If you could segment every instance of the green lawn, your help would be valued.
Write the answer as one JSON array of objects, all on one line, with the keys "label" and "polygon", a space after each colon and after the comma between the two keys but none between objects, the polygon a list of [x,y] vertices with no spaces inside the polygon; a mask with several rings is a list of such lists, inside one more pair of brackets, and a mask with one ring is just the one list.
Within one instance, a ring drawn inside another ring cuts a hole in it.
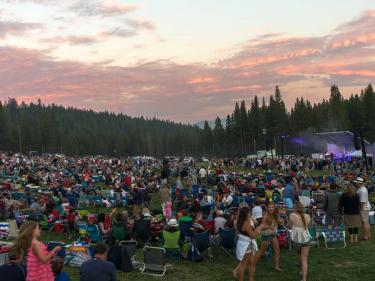
[{"label": "green lawn", "polygon": [[[374,265],[375,249],[375,242],[361,242],[356,245],[349,245],[344,249],[328,250],[321,246],[320,248],[311,248],[309,264],[309,280],[334,281],[342,281],[346,280],[355,281],[360,281],[375,280],[375,269]],[[167,273],[165,279],[173,281],[192,280],[202,280],[225,281],[233,279],[231,274],[232,270],[236,265],[236,261],[226,256],[220,258],[215,250],[213,259],[199,263],[183,260],[179,263],[173,259],[169,260],[172,266]],[[299,280],[299,270],[296,264],[296,250],[289,251],[282,248],[282,266],[284,270],[281,274],[273,270],[273,264],[271,258],[263,258],[257,266],[256,276],[256,280],[278,280],[289,281]],[[141,280],[157,280],[162,278],[143,275],[136,271],[126,274],[118,271],[118,280],[130,280],[134,281]],[[72,281],[79,281],[79,271],[75,268],[66,267],[65,270],[70,276]],[[137,261],[142,261],[142,253],[140,249],[137,256]],[[48,240],[52,238],[56,240],[62,239],[62,237],[48,235]],[[375,238],[375,228],[372,228],[373,236]]]}]

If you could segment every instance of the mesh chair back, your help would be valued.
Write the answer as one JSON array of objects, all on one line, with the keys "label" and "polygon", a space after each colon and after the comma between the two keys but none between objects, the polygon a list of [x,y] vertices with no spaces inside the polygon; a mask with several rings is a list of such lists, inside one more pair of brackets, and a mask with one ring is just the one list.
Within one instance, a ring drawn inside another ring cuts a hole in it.
[{"label": "mesh chair back", "polygon": [[135,255],[137,248],[137,241],[135,240],[124,240],[126,241],[122,241],[118,244],[121,244],[119,245],[125,247],[130,258],[131,258]]},{"label": "mesh chair back", "polygon": [[183,238],[188,237],[192,237],[193,235],[193,231],[192,233],[191,228],[193,225],[193,221],[187,221],[189,222],[181,221],[180,220],[179,225],[181,236]]},{"label": "mesh chair back", "polygon": [[196,247],[199,251],[203,252],[209,248],[210,247],[210,243],[209,232],[207,231],[200,233],[194,233],[193,238],[194,243]]},{"label": "mesh chair back", "polygon": [[236,240],[236,234],[235,229],[223,230],[225,229],[219,229],[220,245],[224,248],[228,250],[232,250],[232,249],[236,248],[236,243],[235,238]]},{"label": "mesh chair back", "polygon": [[144,256],[144,262],[146,269],[146,270],[157,271],[164,271],[166,264],[165,255],[165,251],[163,248],[157,247],[153,247],[145,246],[143,250]]}]

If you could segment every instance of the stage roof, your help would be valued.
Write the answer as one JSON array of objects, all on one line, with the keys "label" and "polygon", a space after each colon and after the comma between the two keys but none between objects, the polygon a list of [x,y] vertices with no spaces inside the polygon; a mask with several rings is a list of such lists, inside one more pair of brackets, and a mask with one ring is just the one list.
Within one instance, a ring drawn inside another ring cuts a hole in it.
[{"label": "stage roof", "polygon": [[[350,150],[352,151],[356,150],[353,143],[354,135],[352,132],[348,131],[340,131],[336,132],[331,132],[317,133],[316,135],[324,141],[324,142],[334,144],[345,147],[346,150]],[[366,140],[363,141],[365,141],[366,149],[367,151],[371,151],[371,143]]]}]

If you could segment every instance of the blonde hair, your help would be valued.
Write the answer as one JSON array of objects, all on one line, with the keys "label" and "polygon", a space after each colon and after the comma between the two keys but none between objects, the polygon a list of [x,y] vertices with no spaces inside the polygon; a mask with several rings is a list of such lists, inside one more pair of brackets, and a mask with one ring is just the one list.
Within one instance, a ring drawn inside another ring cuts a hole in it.
[{"label": "blonde hair", "polygon": [[296,202],[295,204],[295,208],[294,208],[296,213],[300,215],[302,221],[305,228],[307,229],[307,225],[305,217],[304,207],[302,203],[300,202]]},{"label": "blonde hair", "polygon": [[31,246],[32,241],[36,227],[38,227],[38,223],[34,221],[27,221],[21,225],[18,236],[15,240],[13,248],[14,248],[15,253],[19,256],[24,256],[27,252],[27,251]]},{"label": "blonde hair", "polygon": [[[263,223],[267,226],[272,226],[273,221],[277,222],[278,214],[278,210],[273,202],[268,202],[267,206],[266,207],[265,217],[264,215],[262,222]],[[268,210],[270,206],[274,206],[274,210],[273,214],[269,214],[269,212]]]}]

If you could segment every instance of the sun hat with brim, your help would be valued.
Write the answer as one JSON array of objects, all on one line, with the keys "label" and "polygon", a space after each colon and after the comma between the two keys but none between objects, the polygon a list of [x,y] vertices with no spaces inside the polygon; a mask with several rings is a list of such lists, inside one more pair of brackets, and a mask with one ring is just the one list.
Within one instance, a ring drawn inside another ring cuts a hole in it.
[{"label": "sun hat with brim", "polygon": [[352,182],[357,183],[364,183],[364,179],[360,177],[358,177]]},{"label": "sun hat with brim", "polygon": [[178,223],[176,219],[171,219],[168,223],[169,226],[173,227],[177,227],[178,225]]}]

